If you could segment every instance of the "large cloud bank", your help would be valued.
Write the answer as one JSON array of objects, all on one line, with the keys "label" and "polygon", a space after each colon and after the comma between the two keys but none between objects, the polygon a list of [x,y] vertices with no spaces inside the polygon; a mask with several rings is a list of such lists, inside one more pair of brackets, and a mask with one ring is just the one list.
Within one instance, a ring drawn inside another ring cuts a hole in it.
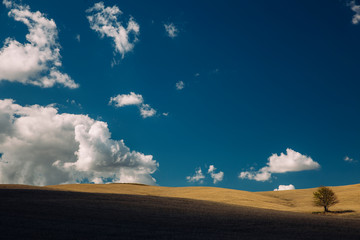
[{"label": "large cloud bank", "polygon": [[111,139],[111,134],[106,123],[101,121],[97,121],[85,115],[65,114],[59,114],[54,106],[44,106],[34,105],[24,107],[14,103],[12,99],[0,100],[0,183],[11,183],[41,185],[81,182],[92,182],[96,183],[113,182],[133,182],[149,184],[154,184],[155,180],[151,175],[157,170],[158,164],[151,155],[146,155],[131,150],[124,144],[123,140],[118,141]]},{"label": "large cloud bank", "polygon": [[282,153],[280,155],[274,154],[268,158],[268,162],[266,166],[257,171],[245,171],[240,173],[239,178],[243,179],[247,179],[259,181],[268,181],[271,177],[272,173],[278,173],[295,172],[307,170],[311,170],[316,169],[320,167],[319,163],[315,162],[312,158],[305,155],[300,154],[300,153],[288,148],[286,150],[286,154]]},{"label": "large cloud bank", "polygon": [[4,45],[0,50],[0,81],[3,80],[14,82],[19,82],[25,84],[30,84],[42,87],[52,87],[56,84],[61,84],[70,88],[76,88],[79,86],[68,75],[59,71],[59,67],[62,65],[60,51],[60,44],[57,42],[58,38],[58,33],[56,25],[52,19],[47,19],[41,12],[31,12],[29,6],[25,5],[20,5],[8,0],[4,0],[3,3],[10,10],[8,15],[16,20],[25,24],[28,28],[29,32],[26,36],[27,43],[22,44],[16,40],[11,38],[7,38]]},{"label": "large cloud bank", "polygon": [[137,22],[136,23],[131,16],[128,22],[126,28],[122,24],[122,22],[118,20],[118,16],[122,15],[122,11],[115,5],[111,7],[105,7],[104,2],[94,3],[94,6],[86,10],[88,14],[87,18],[90,24],[90,28],[95,31],[99,33],[101,38],[105,36],[112,38],[114,43],[115,51],[121,54],[123,59],[125,54],[133,49],[135,44],[138,40],[137,36],[139,35],[140,28]]}]

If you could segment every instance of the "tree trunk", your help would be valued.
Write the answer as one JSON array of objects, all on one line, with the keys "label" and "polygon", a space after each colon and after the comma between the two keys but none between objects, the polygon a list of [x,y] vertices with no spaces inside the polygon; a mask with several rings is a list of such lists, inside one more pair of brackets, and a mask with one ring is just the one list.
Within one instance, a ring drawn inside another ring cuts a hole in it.
[{"label": "tree trunk", "polygon": [[329,212],[328,207],[326,206],[324,206],[324,212]]}]

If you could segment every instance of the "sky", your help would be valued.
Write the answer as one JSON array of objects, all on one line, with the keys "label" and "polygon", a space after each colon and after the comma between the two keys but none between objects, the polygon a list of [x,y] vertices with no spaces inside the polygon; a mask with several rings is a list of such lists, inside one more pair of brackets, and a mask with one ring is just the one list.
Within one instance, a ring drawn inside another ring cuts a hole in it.
[{"label": "sky", "polygon": [[270,191],[354,184],[359,183],[360,157],[360,97],[359,93],[360,37],[360,2],[343,0],[295,1],[276,0],[242,1],[95,1],[89,0],[77,1],[3,0],[0,10],[0,182],[39,185],[74,183],[90,183],[133,182],[164,186],[211,186],[253,191]]}]

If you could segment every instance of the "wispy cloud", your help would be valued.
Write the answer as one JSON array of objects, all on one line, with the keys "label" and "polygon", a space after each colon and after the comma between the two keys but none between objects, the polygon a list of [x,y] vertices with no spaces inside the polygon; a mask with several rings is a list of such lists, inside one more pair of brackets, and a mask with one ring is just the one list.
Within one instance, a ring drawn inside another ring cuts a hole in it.
[{"label": "wispy cloud", "polygon": [[175,26],[173,23],[168,23],[170,24],[164,24],[164,26],[165,30],[170,38],[176,38],[174,37],[178,36],[179,31]]},{"label": "wispy cloud", "polygon": [[311,159],[313,158],[300,154],[300,153],[288,148],[286,150],[286,154],[282,153],[280,155],[274,154],[268,158],[268,162],[266,166],[257,171],[245,171],[240,173],[239,178],[243,179],[247,179],[259,181],[266,181],[270,180],[272,173],[278,173],[295,172],[307,170],[311,170],[319,168],[321,166],[316,162]]},{"label": "wispy cloud", "polygon": [[213,70],[209,73],[213,74],[217,74],[221,71],[217,68]]},{"label": "wispy cloud", "polygon": [[354,24],[358,24],[360,20],[360,5],[356,5],[355,1],[351,1],[349,4],[349,6],[352,8],[350,9],[356,13],[353,15],[352,22]]},{"label": "wispy cloud", "polygon": [[80,87],[67,74],[61,73],[59,69],[62,65],[60,51],[61,46],[58,42],[58,33],[56,23],[51,19],[47,19],[44,14],[38,11],[31,13],[29,5],[21,5],[9,0],[4,0],[3,3],[10,11],[8,15],[16,20],[25,24],[30,32],[26,36],[27,43],[22,44],[16,40],[11,38],[7,38],[4,45],[0,50],[0,81],[4,80],[12,82],[17,82],[34,85],[45,88],[52,87],[57,83],[69,88],[75,88]]},{"label": "wispy cloud", "polygon": [[216,167],[215,169],[214,165],[210,165],[209,169],[208,170],[208,175],[209,173],[212,179],[213,179],[213,183],[216,184],[217,182],[221,182],[222,181],[224,176],[224,172],[220,171],[217,173],[215,173]]},{"label": "wispy cloud", "polygon": [[195,169],[195,174],[192,176],[187,176],[186,178],[188,182],[198,182],[202,184],[204,179],[205,179],[205,177],[203,173],[202,172],[201,168],[199,167],[196,171]]},{"label": "wispy cloud", "polygon": [[78,103],[74,100],[67,99],[66,102],[81,109],[82,109],[82,105],[79,103]]},{"label": "wispy cloud", "polygon": [[66,114],[68,113],[59,114],[57,110],[53,105],[45,106],[34,105],[25,107],[14,103],[11,99],[0,100],[0,149],[3,154],[0,166],[0,183],[16,183],[21,184],[44,185],[79,182],[84,181],[97,183],[112,182],[132,182],[150,184],[155,184],[155,180],[151,175],[158,169],[158,163],[154,160],[153,156],[130,150],[125,144],[123,140],[117,140],[111,139],[111,133],[106,122],[95,120],[86,115]]},{"label": "wispy cloud", "polygon": [[77,34],[75,37],[75,38],[79,43],[81,39],[80,37],[80,34]]},{"label": "wispy cloud", "polygon": [[[207,173],[212,179],[214,184],[215,184],[222,181],[224,176],[224,172],[220,171],[216,173],[216,167],[215,169],[214,165],[210,165],[208,170]],[[187,182],[197,182],[201,184],[205,183],[204,182],[204,179],[206,179],[206,177],[203,173],[201,167],[200,167],[196,169],[195,170],[195,174],[192,176],[188,176],[185,178],[189,181]]]},{"label": "wispy cloud", "polygon": [[345,156],[343,160],[346,162],[352,163],[356,163],[358,161],[354,159],[349,157],[350,156]]},{"label": "wispy cloud", "polygon": [[114,45],[115,49],[114,53],[120,53],[124,59],[125,53],[130,51],[134,48],[134,44],[138,41],[138,37],[140,30],[138,23],[131,17],[128,22],[126,28],[122,24],[122,22],[118,20],[118,16],[122,15],[122,11],[115,5],[111,7],[105,7],[103,2],[93,4],[95,5],[85,11],[89,14],[87,18],[90,24],[90,28],[99,33],[101,38],[105,36],[112,38]]},{"label": "wispy cloud", "polygon": [[181,90],[185,87],[185,83],[182,81],[180,81],[175,84],[177,85],[175,85],[177,90]]},{"label": "wispy cloud", "polygon": [[145,104],[143,98],[141,94],[135,94],[134,92],[130,92],[130,94],[119,94],[115,97],[111,97],[109,102],[110,106],[112,104],[116,107],[121,107],[134,105],[138,107],[140,112],[140,115],[144,118],[151,117],[155,115],[156,114],[156,110],[152,108],[149,104]]},{"label": "wispy cloud", "polygon": [[287,185],[279,185],[279,187],[273,190],[276,191],[280,191],[289,190],[293,190],[295,189],[294,185],[291,184]]}]

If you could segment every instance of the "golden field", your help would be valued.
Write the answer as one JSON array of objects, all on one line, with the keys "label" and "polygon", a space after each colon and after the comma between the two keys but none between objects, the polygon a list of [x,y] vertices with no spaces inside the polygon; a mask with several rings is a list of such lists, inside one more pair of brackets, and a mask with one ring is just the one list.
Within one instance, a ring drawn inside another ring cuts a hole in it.
[{"label": "golden field", "polygon": [[[230,189],[211,187],[168,187],[152,186],[137,184],[69,184],[65,185],[57,185],[42,187],[37,187],[22,185],[0,185],[0,188],[20,188],[41,189],[67,191],[94,193],[120,194],[152,196],[163,197],[180,198],[210,201],[221,203],[275,210],[306,213],[319,212],[323,210],[322,208],[313,206],[312,201],[312,194],[317,188],[280,191],[256,192],[250,192]],[[341,202],[337,205],[330,207],[330,211],[339,211],[350,212],[342,215],[360,216],[360,184],[352,185],[331,187],[338,197]]]},{"label": "golden field", "polygon": [[328,214],[310,214],[314,212],[322,212],[321,208],[312,206],[312,194],[316,189],[293,190],[274,192],[251,192],[220,188],[208,187],[169,187],[151,186],[136,184],[74,184],[39,187],[23,185],[0,185],[0,230],[2,234],[2,239],[62,239],[206,239],[274,239],[278,240],[297,239],[352,239],[356,240],[360,239],[360,209],[359,205],[360,185],[332,187],[341,202],[329,209],[335,212]]}]

